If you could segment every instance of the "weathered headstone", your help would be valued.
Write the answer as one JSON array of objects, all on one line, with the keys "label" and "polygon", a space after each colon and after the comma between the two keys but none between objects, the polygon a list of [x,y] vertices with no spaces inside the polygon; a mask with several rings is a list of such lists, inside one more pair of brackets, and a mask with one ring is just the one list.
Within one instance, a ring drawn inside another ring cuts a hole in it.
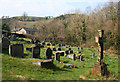
[{"label": "weathered headstone", "polygon": [[2,49],[4,50],[5,49],[9,49],[10,42],[8,38],[7,37],[3,37],[2,40]]},{"label": "weathered headstone", "polygon": [[45,45],[45,42],[43,42],[42,45]]},{"label": "weathered headstone", "polygon": [[17,57],[22,58],[24,53],[24,51],[23,44],[12,44],[14,45],[9,45],[9,55],[14,56],[12,57]]},{"label": "weathered headstone", "polygon": [[56,48],[51,49],[54,51],[56,51]]},{"label": "weathered headstone", "polygon": [[83,56],[81,55],[79,55],[80,61],[84,60],[83,59]]},{"label": "weathered headstone", "polygon": [[38,46],[36,46],[32,48],[32,58],[38,58],[40,55],[40,47]]},{"label": "weathered headstone", "polygon": [[70,50],[70,54],[73,54],[73,50]]},{"label": "weathered headstone", "polygon": [[58,60],[56,61],[60,61],[60,54],[61,53],[57,52],[55,54],[55,61]]},{"label": "weathered headstone", "polygon": [[66,50],[65,52],[65,56],[67,56],[69,54],[69,50]]},{"label": "weathered headstone", "polygon": [[32,48],[26,48],[26,50],[30,51],[31,52],[32,52]]},{"label": "weathered headstone", "polygon": [[27,44],[30,44],[30,41],[26,41]]},{"label": "weathered headstone", "polygon": [[60,56],[64,56],[64,52],[60,52]]},{"label": "weathered headstone", "polygon": [[43,68],[52,68],[54,66],[53,61],[52,59],[48,59],[50,60],[46,60],[37,62],[31,62],[34,64],[38,65]]},{"label": "weathered headstone", "polygon": [[48,43],[47,46],[50,46],[50,43]]},{"label": "weathered headstone", "polygon": [[45,54],[47,59],[52,59],[52,54],[53,54],[51,49],[49,48],[47,48]]},{"label": "weathered headstone", "polygon": [[40,48],[44,48],[44,45],[41,45]]},{"label": "weathered headstone", "polygon": [[75,62],[76,58],[76,55],[74,53],[73,55],[73,59]]},{"label": "weathered headstone", "polygon": [[71,50],[71,48],[68,49]]},{"label": "weathered headstone", "polygon": [[34,44],[34,40],[32,38],[31,43]]},{"label": "weathered headstone", "polygon": [[61,44],[59,44],[59,47],[61,47]]},{"label": "weathered headstone", "polygon": [[58,48],[58,51],[61,51],[61,48]]}]

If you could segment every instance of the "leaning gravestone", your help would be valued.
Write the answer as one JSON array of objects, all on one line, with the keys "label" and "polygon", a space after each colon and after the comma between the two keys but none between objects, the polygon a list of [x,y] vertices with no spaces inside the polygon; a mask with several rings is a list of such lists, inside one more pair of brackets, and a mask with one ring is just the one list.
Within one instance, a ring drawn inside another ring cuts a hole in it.
[{"label": "leaning gravestone", "polygon": [[40,48],[44,48],[44,45],[41,45]]},{"label": "leaning gravestone", "polygon": [[61,53],[57,52],[55,54],[55,61],[60,61],[60,54]]},{"label": "leaning gravestone", "polygon": [[23,44],[12,44],[14,45],[9,45],[9,55],[14,56],[12,57],[17,57],[22,58],[24,53],[24,51]]},{"label": "leaning gravestone", "polygon": [[7,37],[3,37],[2,40],[2,49],[8,49],[10,44],[10,42],[8,38]]},{"label": "leaning gravestone", "polygon": [[40,55],[40,47],[38,46],[36,46],[32,48],[32,58],[38,58]]},{"label": "leaning gravestone", "polygon": [[58,48],[58,51],[61,51],[61,48]]},{"label": "leaning gravestone", "polygon": [[47,48],[45,54],[47,59],[52,59],[52,54],[53,54],[51,49],[49,48]]},{"label": "leaning gravestone", "polygon": [[55,46],[55,44],[52,44],[52,46]]}]

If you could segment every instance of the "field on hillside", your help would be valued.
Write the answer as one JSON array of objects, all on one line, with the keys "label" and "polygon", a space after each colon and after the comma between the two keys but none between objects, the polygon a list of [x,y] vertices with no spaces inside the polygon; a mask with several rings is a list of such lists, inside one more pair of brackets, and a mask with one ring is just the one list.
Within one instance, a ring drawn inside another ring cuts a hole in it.
[{"label": "field on hillside", "polygon": [[[45,46],[45,48],[41,48],[40,55],[40,57],[43,59],[31,59],[32,55],[33,54],[29,51],[25,50],[26,47],[29,48],[34,46],[34,44],[28,44],[24,41],[12,41],[9,43],[14,44],[23,44],[24,46],[24,58],[18,58],[9,56],[9,51],[7,50],[3,50],[2,57],[2,80],[101,80],[106,79],[106,76],[100,76],[102,77],[96,76],[91,75],[91,71],[94,64],[96,64],[97,60],[97,50],[94,49],[96,48],[82,48],[84,49],[80,50],[82,55],[83,55],[83,60],[85,61],[80,61],[80,59],[78,59],[75,61],[74,61],[70,58],[63,56],[60,57],[60,61],[62,62],[54,61],[55,68],[48,68],[50,69],[45,68],[41,68],[40,66],[33,64],[32,65],[32,61],[41,61],[44,59],[46,59],[45,55],[45,51],[47,47],[49,47],[51,48],[55,46]],[[108,54],[104,53],[104,62],[109,65],[107,66],[108,70],[111,74],[107,78],[107,80],[117,80],[118,78],[118,58],[116,55],[112,54]],[[80,55],[76,53],[78,52],[77,51],[78,47],[71,47],[71,48],[75,54]],[[77,68],[68,67],[67,68],[66,63],[72,64],[76,66]],[[61,47],[63,52],[69,48],[63,47]],[[95,57],[93,59],[92,56],[93,52],[95,53]],[[29,40],[30,42],[30,39],[23,39],[27,41]],[[53,52],[53,61],[54,59],[54,53],[56,52]],[[55,47],[57,48],[56,44]],[[71,55],[73,54],[68,54]]]}]

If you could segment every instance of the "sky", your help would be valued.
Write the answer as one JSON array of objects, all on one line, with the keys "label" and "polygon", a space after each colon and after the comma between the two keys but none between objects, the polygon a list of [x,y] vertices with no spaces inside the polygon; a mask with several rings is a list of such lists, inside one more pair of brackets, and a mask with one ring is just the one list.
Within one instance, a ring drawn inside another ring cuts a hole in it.
[{"label": "sky", "polygon": [[55,17],[60,15],[63,14],[71,12],[69,11],[73,11],[77,9],[78,9],[82,12],[87,12],[84,10],[88,7],[91,7],[91,11],[92,10],[98,6],[99,4],[101,7],[105,4],[103,3],[110,1],[108,0],[0,0],[0,17],[5,16],[13,17],[14,16],[22,16],[25,11],[28,15],[29,16],[35,16],[40,17],[51,16]]}]

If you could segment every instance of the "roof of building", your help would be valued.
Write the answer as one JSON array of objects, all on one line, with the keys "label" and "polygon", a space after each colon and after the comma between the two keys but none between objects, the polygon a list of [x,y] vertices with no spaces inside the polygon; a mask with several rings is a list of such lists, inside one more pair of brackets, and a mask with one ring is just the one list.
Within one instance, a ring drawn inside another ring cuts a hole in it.
[{"label": "roof of building", "polygon": [[25,29],[27,31],[39,31],[36,29],[29,28],[25,27],[21,27],[23,28],[15,28],[11,30],[12,32],[19,31],[22,29]]}]

